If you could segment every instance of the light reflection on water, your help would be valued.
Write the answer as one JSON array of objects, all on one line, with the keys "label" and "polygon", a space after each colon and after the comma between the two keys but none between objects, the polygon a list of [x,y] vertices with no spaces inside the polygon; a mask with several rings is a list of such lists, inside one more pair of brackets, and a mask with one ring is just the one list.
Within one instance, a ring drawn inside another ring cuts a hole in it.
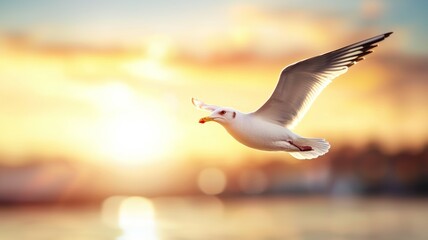
[{"label": "light reflection on water", "polygon": [[119,227],[123,233],[116,240],[134,240],[138,239],[153,240],[159,240],[157,232],[155,214],[155,209],[151,200],[142,197],[134,196],[129,197],[119,196],[114,196],[106,199],[102,204],[101,217],[104,222],[111,227]]},{"label": "light reflection on water", "polygon": [[112,196],[103,202],[101,208],[82,206],[61,208],[44,206],[34,207],[0,207],[0,239],[63,240],[73,239],[78,240],[134,240],[138,239],[155,240],[169,240],[182,239],[191,240],[242,239],[257,240],[280,239],[298,240],[305,239],[377,239],[381,240],[402,239],[428,239],[428,232],[426,232],[426,216],[428,216],[428,201],[424,199],[364,199],[352,198],[348,199],[326,198],[256,198],[220,199],[215,197],[169,198],[158,198],[150,199],[133,196]]}]

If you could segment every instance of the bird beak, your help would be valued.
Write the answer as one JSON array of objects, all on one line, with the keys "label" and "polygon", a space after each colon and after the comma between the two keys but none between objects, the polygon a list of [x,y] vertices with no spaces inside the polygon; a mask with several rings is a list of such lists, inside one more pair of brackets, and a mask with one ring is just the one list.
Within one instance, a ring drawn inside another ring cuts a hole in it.
[{"label": "bird beak", "polygon": [[214,119],[214,118],[207,116],[208,117],[204,117],[199,120],[199,123],[203,124],[209,121],[213,121]]}]

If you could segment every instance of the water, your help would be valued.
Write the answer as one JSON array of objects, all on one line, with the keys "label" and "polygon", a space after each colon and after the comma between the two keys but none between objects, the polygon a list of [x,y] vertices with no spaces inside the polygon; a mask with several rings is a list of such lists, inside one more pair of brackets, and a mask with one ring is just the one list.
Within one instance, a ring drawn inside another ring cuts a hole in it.
[{"label": "water", "polygon": [[293,198],[245,198],[220,200],[212,197],[147,199],[139,197],[112,197],[99,206],[58,207],[46,206],[9,206],[0,208],[0,239],[63,240],[95,240],[99,239],[126,240],[186,240],[235,239],[264,240],[289,239],[294,240],[329,239],[428,239],[427,223],[428,203],[425,199],[387,199],[383,198],[369,199]]}]

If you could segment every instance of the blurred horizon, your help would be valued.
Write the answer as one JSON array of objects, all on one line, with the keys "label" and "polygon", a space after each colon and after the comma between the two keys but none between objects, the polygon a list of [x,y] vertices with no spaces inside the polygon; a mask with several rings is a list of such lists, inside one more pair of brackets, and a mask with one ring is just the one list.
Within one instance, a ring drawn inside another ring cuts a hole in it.
[{"label": "blurred horizon", "polygon": [[289,162],[277,157],[269,158],[245,157],[239,165],[224,164],[221,159],[217,162],[194,159],[191,166],[178,162],[171,164],[149,164],[137,166],[112,166],[96,164],[85,164],[61,157],[50,159],[33,157],[25,164],[13,166],[0,165],[0,204],[86,204],[99,203],[110,196],[143,196],[147,197],[200,196],[217,196],[221,198],[293,196],[302,197],[324,196],[330,198],[358,198],[366,196],[391,197],[415,197],[426,196],[428,192],[428,184],[426,170],[428,155],[428,147],[419,152],[404,151],[392,154],[385,153],[378,144],[372,143],[362,150],[347,145],[334,150],[327,156],[322,156],[316,161]]}]

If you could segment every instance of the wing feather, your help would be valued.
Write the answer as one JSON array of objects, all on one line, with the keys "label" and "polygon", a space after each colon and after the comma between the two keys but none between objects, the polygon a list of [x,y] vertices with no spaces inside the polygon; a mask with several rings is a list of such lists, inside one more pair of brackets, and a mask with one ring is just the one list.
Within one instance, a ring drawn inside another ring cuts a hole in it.
[{"label": "wing feather", "polygon": [[253,113],[274,123],[292,128],[295,126],[307,111],[315,99],[320,93],[333,79],[346,72],[353,65],[357,62],[363,60],[365,56],[373,52],[372,49],[378,46],[377,43],[388,37],[393,32],[388,32],[338,49],[315,57],[304,60],[288,66],[282,71],[277,85],[271,96],[263,106]]}]

